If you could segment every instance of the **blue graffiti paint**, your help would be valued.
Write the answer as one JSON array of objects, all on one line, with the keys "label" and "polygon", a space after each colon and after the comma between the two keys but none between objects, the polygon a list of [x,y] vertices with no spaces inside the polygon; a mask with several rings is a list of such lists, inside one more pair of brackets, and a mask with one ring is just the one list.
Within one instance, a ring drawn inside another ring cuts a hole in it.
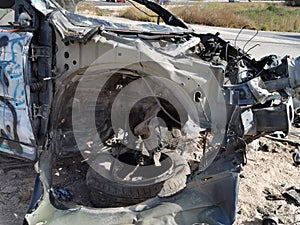
[{"label": "blue graffiti paint", "polygon": [[23,48],[22,44],[24,40],[24,37],[19,37],[21,38],[18,38],[10,40],[11,44],[11,53],[12,57],[11,61],[13,62],[17,62],[15,60],[16,56],[15,45],[19,45],[21,51],[20,52],[24,51],[23,50]]},{"label": "blue graffiti paint", "polygon": [[[16,62],[17,53],[18,54],[22,54],[23,48],[22,42],[23,43],[25,39],[25,37],[20,37],[18,38],[12,39],[7,43],[10,44],[11,56],[11,60],[9,61],[0,61],[1,69],[2,67],[1,74],[1,78],[0,76],[2,87],[3,87],[4,95],[8,95],[7,91],[8,85],[5,81],[5,77],[7,80],[9,76],[10,79],[14,79],[23,78],[23,75],[22,66]],[[18,100],[18,98],[17,94],[19,89],[21,88],[21,92],[22,91],[24,87],[20,87],[20,80],[18,80],[17,84],[14,90],[14,94],[15,106],[21,106],[25,104],[25,101],[24,94],[20,96],[24,98],[20,101],[16,101]],[[8,45],[1,45],[6,47]],[[19,50],[17,49],[19,46]]]},{"label": "blue graffiti paint", "polygon": [[11,79],[15,79],[19,78],[23,76],[23,73],[22,72],[18,73],[16,73],[17,70],[21,70],[21,66],[18,64],[14,64],[14,67],[10,68],[9,72],[8,70],[8,74],[9,74]]},{"label": "blue graffiti paint", "polygon": [[[0,139],[0,151],[4,151],[13,154],[17,154],[30,159],[35,159],[36,155],[34,144],[35,144],[35,140],[29,116],[29,109],[27,104],[24,75],[24,64],[28,58],[28,53],[24,47],[29,45],[29,41],[31,40],[32,34],[28,33],[14,33],[6,34],[0,33],[0,120],[0,132],[1,130]],[[19,132],[21,128],[23,132]]]},{"label": "blue graffiti paint", "polygon": [[19,88],[20,84],[19,80],[14,91],[14,95],[15,103],[16,106],[20,106],[25,104],[25,99],[21,99],[23,100],[17,102],[17,95]]},{"label": "blue graffiti paint", "polygon": [[[23,50],[22,42],[24,41],[24,37],[19,37],[21,38],[18,38],[11,40],[11,48],[12,58],[12,62],[16,64],[15,65],[14,68],[11,68],[11,76],[10,74],[11,79],[14,79],[23,77],[23,72],[21,71],[20,73],[14,74],[15,71],[21,69],[21,65],[17,64],[16,61],[16,55],[18,51],[14,51],[15,47],[15,45],[18,45],[20,48],[20,53],[18,54],[21,54]],[[17,102],[17,96],[18,90],[20,86],[19,80],[14,91],[15,106],[21,106],[25,104],[25,99],[19,102]],[[20,87],[23,88],[25,87]]]}]

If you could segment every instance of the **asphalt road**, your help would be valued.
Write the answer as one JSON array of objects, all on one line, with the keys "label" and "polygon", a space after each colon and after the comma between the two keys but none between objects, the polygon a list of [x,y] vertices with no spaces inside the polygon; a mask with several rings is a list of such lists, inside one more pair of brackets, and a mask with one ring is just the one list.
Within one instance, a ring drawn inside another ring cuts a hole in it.
[{"label": "asphalt road", "polygon": [[258,44],[260,45],[249,51],[249,55],[250,54],[257,58],[260,58],[266,55],[275,54],[281,56],[290,55],[291,57],[295,57],[300,56],[300,33],[280,32],[273,32],[259,31],[257,35],[247,44],[247,43],[257,32],[253,30],[243,30],[238,37],[239,29],[235,29],[215,27],[196,25],[192,25],[193,29],[199,32],[204,33],[208,32],[213,33],[219,32],[222,38],[229,41],[233,44],[235,44],[241,48],[243,48],[247,51],[252,47]]},{"label": "asphalt road", "polygon": [[[234,45],[236,45],[246,51],[250,51],[248,53],[257,59],[267,55],[273,54],[277,55],[282,56],[288,55],[294,58],[300,56],[300,33],[282,32],[275,32],[259,31],[257,35],[250,41],[249,40],[256,34],[256,30],[242,30],[238,36],[240,29],[225,28],[208,26],[198,25],[191,25],[194,30],[200,33],[212,33],[214,34],[218,32],[220,33],[220,37]],[[103,19],[120,23],[131,23],[129,24],[139,23],[139,22],[126,19],[118,17],[103,17]],[[248,50],[256,45],[259,45],[250,50]]]}]

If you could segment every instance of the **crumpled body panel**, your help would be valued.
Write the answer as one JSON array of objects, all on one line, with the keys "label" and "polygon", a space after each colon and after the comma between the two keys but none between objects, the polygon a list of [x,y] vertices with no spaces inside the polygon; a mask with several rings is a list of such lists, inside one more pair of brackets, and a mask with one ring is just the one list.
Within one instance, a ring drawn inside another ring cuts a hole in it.
[{"label": "crumpled body panel", "polygon": [[[41,224],[54,225],[76,225],[87,224],[94,225],[98,224],[115,225],[133,224],[140,225],[151,225],[155,224],[162,225],[187,225],[197,223],[206,223],[212,225],[229,225],[233,223],[235,219],[239,177],[239,173],[235,172],[223,172],[206,179],[200,176],[194,178],[188,183],[186,188],[181,192],[172,197],[164,198],[157,197],[133,206],[116,208],[104,208],[94,209],[82,206],[74,208],[62,208],[56,204],[48,182],[43,180],[50,175],[42,171],[50,164],[44,161],[52,157],[48,153],[44,153],[39,164],[41,168],[38,168],[43,186],[44,195],[38,204],[39,205],[33,212],[26,215],[27,222],[31,225]],[[221,160],[224,165],[230,165],[230,163]],[[216,172],[214,168],[211,170]]]}]

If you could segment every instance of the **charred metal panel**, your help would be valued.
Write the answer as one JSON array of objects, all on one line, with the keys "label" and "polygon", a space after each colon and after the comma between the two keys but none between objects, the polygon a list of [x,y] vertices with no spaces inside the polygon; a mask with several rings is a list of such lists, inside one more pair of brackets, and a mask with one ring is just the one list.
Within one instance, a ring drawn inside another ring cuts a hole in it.
[{"label": "charred metal panel", "polygon": [[0,151],[12,154],[34,160],[36,158],[35,139],[30,119],[30,112],[28,99],[30,92],[29,92],[27,76],[28,74],[28,49],[29,43],[32,37],[31,33],[1,33],[0,36],[0,116]]}]

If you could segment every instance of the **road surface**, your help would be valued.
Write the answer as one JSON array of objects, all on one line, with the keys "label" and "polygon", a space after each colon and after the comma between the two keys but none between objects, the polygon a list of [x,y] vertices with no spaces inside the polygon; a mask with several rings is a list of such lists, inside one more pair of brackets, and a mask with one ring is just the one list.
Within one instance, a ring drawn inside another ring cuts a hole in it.
[{"label": "road surface", "polygon": [[[194,30],[200,33],[220,33],[220,37],[234,45],[236,44],[239,47],[247,51],[252,47],[256,45],[260,45],[247,52],[251,55],[257,59],[267,55],[274,54],[281,56],[289,55],[294,58],[300,56],[300,33],[283,32],[279,32],[259,31],[257,35],[248,43],[247,42],[256,34],[255,30],[242,30],[239,36],[240,29],[226,28],[208,26],[198,25],[191,25]],[[146,23],[142,22],[132,21],[124,18],[116,17],[103,17],[103,19],[120,23],[128,23],[132,24],[137,23]]]},{"label": "road surface", "polygon": [[250,54],[257,58],[260,58],[266,55],[273,54],[282,56],[289,55],[292,57],[300,56],[300,33],[280,32],[275,32],[259,31],[256,37],[255,37],[245,46],[246,43],[256,34],[256,30],[243,30],[239,36],[237,36],[240,30],[241,29],[236,29],[215,27],[196,25],[192,25],[193,29],[199,32],[204,33],[208,32],[213,33],[219,32],[221,37],[225,40],[229,41],[233,44],[235,44],[241,48],[245,47],[246,52],[249,49],[253,46],[258,44],[260,45],[249,51],[249,55]]}]

